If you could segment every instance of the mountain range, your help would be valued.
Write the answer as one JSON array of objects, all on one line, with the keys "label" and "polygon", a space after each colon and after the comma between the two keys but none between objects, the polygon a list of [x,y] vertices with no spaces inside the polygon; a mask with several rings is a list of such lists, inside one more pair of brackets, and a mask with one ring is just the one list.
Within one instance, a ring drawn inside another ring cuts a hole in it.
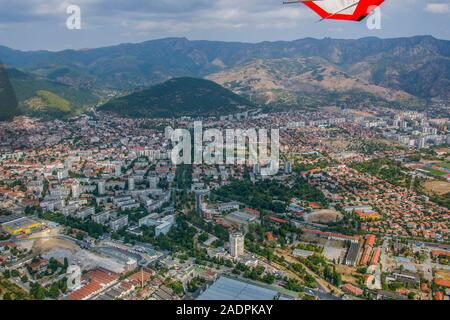
[{"label": "mountain range", "polygon": [[0,46],[0,59],[10,68],[16,68],[28,74],[53,83],[60,83],[75,89],[103,94],[111,90],[128,93],[141,90],[175,77],[193,77],[210,79],[239,94],[245,95],[255,102],[263,104],[295,106],[325,104],[337,101],[384,102],[388,104],[394,102],[415,104],[434,98],[450,100],[450,41],[435,39],[429,35],[394,39],[364,38],[358,40],[318,39],[307,38],[293,41],[250,43],[208,41],[191,41],[185,38],[169,38],[134,44],[124,44],[103,48],[80,50],[67,50],[58,52],[42,51],[23,52]]}]

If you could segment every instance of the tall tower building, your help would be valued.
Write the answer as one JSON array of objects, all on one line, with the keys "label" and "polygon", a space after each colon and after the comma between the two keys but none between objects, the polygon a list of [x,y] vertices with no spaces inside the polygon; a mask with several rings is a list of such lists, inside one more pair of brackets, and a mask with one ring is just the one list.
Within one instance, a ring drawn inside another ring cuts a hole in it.
[{"label": "tall tower building", "polygon": [[203,193],[199,191],[195,191],[195,206],[196,212],[197,214],[201,214],[202,212],[203,194]]},{"label": "tall tower building", "polygon": [[167,140],[171,140],[171,137],[174,130],[171,126],[166,126],[165,129],[165,139]]},{"label": "tall tower building", "polygon": [[235,232],[237,233],[230,234],[230,253],[232,257],[236,258],[243,255],[244,253],[244,236],[242,232]]},{"label": "tall tower building", "polygon": [[116,164],[115,169],[115,175],[116,177],[120,177],[122,173],[122,169],[121,164]]},{"label": "tall tower building", "polygon": [[79,198],[81,193],[81,190],[79,182],[76,182],[75,184],[71,186],[72,196],[74,198]]},{"label": "tall tower building", "polygon": [[196,190],[194,191],[195,197],[195,205],[196,213],[200,215],[201,215],[203,210],[203,206],[204,196],[210,194],[210,191],[206,189],[202,189],[200,190]]},{"label": "tall tower building", "polygon": [[151,189],[156,189],[158,186],[159,181],[159,177],[157,176],[150,176],[148,177],[149,187]]},{"label": "tall tower building", "polygon": [[420,149],[425,148],[426,146],[426,138],[419,138],[417,143],[417,147]]},{"label": "tall tower building", "polygon": [[100,195],[104,195],[106,191],[105,188],[105,182],[104,180],[100,180],[99,182],[98,180],[98,194]]},{"label": "tall tower building", "polygon": [[133,191],[135,188],[135,181],[133,177],[129,177],[128,180],[128,189],[129,191]]},{"label": "tall tower building", "polygon": [[70,265],[67,270],[67,286],[68,290],[75,290],[80,288],[81,286],[81,269],[79,266],[75,265]]}]

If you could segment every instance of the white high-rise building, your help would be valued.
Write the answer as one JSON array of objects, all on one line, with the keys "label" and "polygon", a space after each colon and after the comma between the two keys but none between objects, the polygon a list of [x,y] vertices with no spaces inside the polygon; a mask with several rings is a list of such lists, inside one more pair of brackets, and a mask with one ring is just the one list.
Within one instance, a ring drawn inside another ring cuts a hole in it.
[{"label": "white high-rise building", "polygon": [[243,255],[244,253],[244,237],[243,233],[239,232],[235,232],[237,233],[230,234],[230,253],[232,257],[236,258]]},{"label": "white high-rise building", "polygon": [[71,291],[79,289],[81,286],[81,277],[82,273],[81,272],[81,268],[77,265],[70,265],[67,270],[67,289]]},{"label": "white high-rise building", "polygon": [[167,126],[166,128],[165,126],[165,139],[167,140],[171,140],[171,137],[174,130],[171,126]]},{"label": "white high-rise building", "polygon": [[122,169],[121,164],[116,164],[115,169],[115,175],[116,177],[120,177],[122,172]]},{"label": "white high-rise building", "polygon": [[135,181],[133,177],[129,177],[128,180],[128,189],[129,191],[133,191],[135,188]]},{"label": "white high-rise building", "polygon": [[68,170],[61,170],[57,172],[57,177],[59,181],[60,181],[67,178],[68,176]]},{"label": "white high-rise building", "polygon": [[206,193],[207,195],[208,191],[206,190],[197,190],[194,192],[195,196],[195,205],[196,213],[200,215],[201,213],[202,215],[203,205],[203,200]]},{"label": "white high-rise building", "polygon": [[72,197],[75,198],[79,198],[81,193],[80,183],[79,185],[78,181],[76,184],[72,185],[71,189],[72,193]]},{"label": "white high-rise building", "polygon": [[159,177],[157,176],[150,176],[148,177],[149,187],[151,189],[156,189],[158,186],[159,181]]},{"label": "white high-rise building", "polygon": [[100,195],[104,195],[106,191],[105,188],[105,182],[104,180],[100,180],[99,182],[98,180],[98,194]]},{"label": "white high-rise building", "polygon": [[426,146],[426,138],[419,138],[417,142],[417,145],[419,149],[425,148]]}]

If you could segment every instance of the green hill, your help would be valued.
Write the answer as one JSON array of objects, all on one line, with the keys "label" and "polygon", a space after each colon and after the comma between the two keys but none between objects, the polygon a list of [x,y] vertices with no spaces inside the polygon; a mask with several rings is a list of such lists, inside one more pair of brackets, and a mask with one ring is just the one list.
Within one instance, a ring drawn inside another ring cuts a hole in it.
[{"label": "green hill", "polygon": [[215,116],[224,115],[242,112],[249,107],[254,106],[248,100],[211,81],[203,79],[184,77],[182,78],[175,78],[149,88],[145,90],[133,93],[129,95],[112,100],[100,107],[98,111],[112,112],[122,116],[135,117],[161,117],[200,116]]},{"label": "green hill", "polygon": [[37,116],[56,116],[61,117],[75,114],[81,111],[87,106],[96,104],[99,99],[95,94],[88,90],[78,89],[56,82],[14,69],[9,69],[8,72],[11,83],[18,101],[20,110],[25,114]]},{"label": "green hill", "polygon": [[16,115],[20,114],[18,106],[18,102],[13,88],[10,82],[6,68],[0,63],[0,121],[9,121],[13,119]]}]

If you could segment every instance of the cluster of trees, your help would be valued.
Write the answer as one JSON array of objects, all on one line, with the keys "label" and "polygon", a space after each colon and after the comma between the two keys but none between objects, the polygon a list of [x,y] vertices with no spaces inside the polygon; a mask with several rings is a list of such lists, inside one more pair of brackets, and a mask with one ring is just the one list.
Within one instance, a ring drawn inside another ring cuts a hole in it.
[{"label": "cluster of trees", "polygon": [[[369,161],[353,164],[352,167],[357,170],[364,173],[368,173],[386,181],[394,185],[409,188],[411,184],[412,177],[406,173],[407,169],[403,168],[401,164],[388,158],[382,158],[378,159],[374,159]],[[450,193],[442,195],[435,194],[431,195],[427,194],[430,198],[430,200],[438,204],[447,208],[450,208]],[[412,186],[415,192],[420,193],[424,193],[421,184],[423,179],[416,177]]]},{"label": "cluster of trees", "polygon": [[442,206],[447,207],[445,208],[450,209],[450,192],[441,196],[437,195],[434,195],[430,196],[430,200],[437,203]]},{"label": "cluster of trees", "polygon": [[192,293],[196,291],[205,284],[206,284],[206,280],[204,278],[198,277],[194,277],[192,280],[187,283],[187,291]]},{"label": "cluster of trees", "polygon": [[40,214],[40,218],[55,222],[59,224],[64,225],[76,229],[81,230],[89,234],[91,237],[98,238],[106,231],[104,226],[93,221],[92,220],[84,221],[71,217],[67,217],[61,214],[52,212],[44,212],[46,213]]},{"label": "cluster of trees", "polygon": [[293,263],[289,265],[289,269],[290,269],[296,273],[297,275],[301,277],[307,286],[312,288],[316,287],[316,283],[314,277],[307,273],[306,268],[305,270],[304,266],[299,263]]},{"label": "cluster of trees", "polygon": [[273,274],[269,273],[265,273],[265,269],[263,266],[251,267],[247,266],[244,264],[239,262],[235,266],[232,272],[237,275],[240,275],[253,280],[260,281],[264,282],[268,284],[273,284],[275,280],[275,276]]},{"label": "cluster of trees", "polygon": [[321,253],[323,252],[323,248],[324,247],[320,246],[310,243],[300,243],[295,246],[299,249],[303,250],[312,251],[317,253]]},{"label": "cluster of trees", "polygon": [[65,293],[67,290],[67,278],[64,278],[60,280],[51,284],[46,287],[41,286],[40,284],[36,282],[31,284],[30,287],[30,293],[35,299],[39,300],[43,300],[47,298],[56,299],[62,294],[60,293]]},{"label": "cluster of trees", "polygon": [[253,224],[249,225],[249,229],[245,237],[251,242],[265,243],[266,233],[271,232],[274,237],[277,238],[277,242],[282,246],[285,246],[288,242],[292,242],[297,239],[304,232],[299,228],[298,228],[292,223],[287,223],[279,224],[271,221],[267,219],[263,219],[264,224]]},{"label": "cluster of trees", "polygon": [[302,263],[316,274],[320,276],[337,286],[340,286],[342,282],[341,274],[336,271],[335,266],[331,269],[325,257],[316,253],[306,258],[302,257],[297,257],[298,261]]},{"label": "cluster of trees", "polygon": [[27,294],[27,292],[22,289],[15,284],[1,277],[0,278],[0,300],[29,300],[33,298],[31,295]]},{"label": "cluster of trees", "polygon": [[12,277],[15,278],[19,277],[19,273],[18,271],[14,269],[15,270],[10,270],[6,269],[3,273],[3,277],[6,279],[8,279]]},{"label": "cluster of trees", "polygon": [[180,296],[183,296],[185,292],[183,284],[179,281],[174,280],[169,278],[169,279],[166,280],[165,284],[167,287],[172,289],[175,293],[176,294]]},{"label": "cluster of trees", "polygon": [[176,187],[179,189],[189,189],[191,188],[192,180],[192,165],[186,164],[181,164],[177,166],[175,178]]},{"label": "cluster of trees", "polygon": [[307,201],[317,202],[323,205],[327,205],[328,203],[322,192],[309,185],[305,179],[298,177],[292,187],[277,181],[272,181],[266,180],[253,183],[248,180],[234,180],[228,185],[221,188],[215,192],[218,196],[227,199],[232,199],[247,204],[252,207],[260,210],[264,209],[279,213],[286,212],[286,206],[290,201],[294,197]]},{"label": "cluster of trees", "polygon": [[178,217],[176,225],[172,227],[170,231],[166,235],[162,234],[159,236],[152,239],[148,239],[152,244],[160,248],[160,249],[172,252],[179,251],[188,251],[194,249],[194,238],[197,232],[197,230],[182,219],[184,217]]},{"label": "cluster of trees", "polygon": [[[264,257],[270,261],[278,261],[279,257],[275,254],[273,248],[270,247],[266,245],[262,245],[253,242],[248,239],[245,239],[245,249],[260,256]],[[281,260],[284,261],[284,259]]]},{"label": "cluster of trees", "polygon": [[41,214],[43,213],[43,209],[39,206],[26,206],[24,212],[27,215]]},{"label": "cluster of trees", "polygon": [[384,142],[371,139],[363,139],[361,140],[355,140],[350,144],[349,149],[352,150],[364,153],[364,154],[369,155],[373,154],[377,152],[393,150],[396,148]]},{"label": "cluster of trees", "polygon": [[328,160],[322,159],[315,162],[305,164],[303,163],[298,163],[300,162],[295,163],[293,170],[294,172],[299,173],[317,168],[321,168],[323,169],[328,167],[329,165],[330,167],[330,163]]},{"label": "cluster of trees", "polygon": [[372,175],[379,177],[379,178],[392,184],[404,187],[409,187],[411,180],[411,176],[407,175],[402,167],[400,163],[394,161],[388,158],[380,158],[364,162],[354,163],[352,166],[355,170]]},{"label": "cluster of trees", "polygon": [[11,236],[7,233],[0,232],[0,241],[3,241],[8,240]]},{"label": "cluster of trees", "polygon": [[285,282],[285,283],[284,287],[289,290],[297,292],[303,292],[304,290],[304,288],[297,279],[287,278]]},{"label": "cluster of trees", "polygon": [[342,283],[342,278],[341,274],[337,272],[335,267],[334,265],[332,269],[331,270],[328,264],[325,264],[323,271],[323,277],[331,283],[336,286],[340,286]]},{"label": "cluster of trees", "polygon": [[180,216],[179,219],[181,221],[183,220],[188,221],[199,228],[207,232],[212,234],[224,242],[228,241],[229,237],[229,233],[228,231],[224,226],[210,222],[205,221],[202,217],[193,212],[183,216]]}]

